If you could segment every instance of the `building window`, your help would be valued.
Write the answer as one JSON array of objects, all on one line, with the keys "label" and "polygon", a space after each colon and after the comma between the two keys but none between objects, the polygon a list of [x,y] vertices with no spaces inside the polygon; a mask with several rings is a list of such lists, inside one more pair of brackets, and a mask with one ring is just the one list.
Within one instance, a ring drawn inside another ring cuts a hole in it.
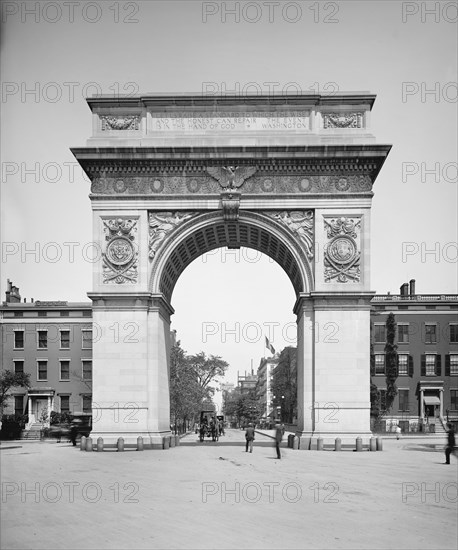
[{"label": "building window", "polygon": [[409,325],[407,324],[399,324],[398,327],[398,343],[409,343]]},{"label": "building window", "polygon": [[15,374],[23,374],[24,372],[24,360],[14,360],[14,370]]},{"label": "building window", "polygon": [[14,413],[16,417],[18,416],[22,416],[24,411],[23,406],[23,396],[15,396],[15,413]]},{"label": "building window", "polygon": [[458,390],[450,390],[450,398],[451,410],[456,411],[458,410]]},{"label": "building window", "polygon": [[83,380],[92,380],[92,361],[83,361],[82,364],[82,376]]},{"label": "building window", "polygon": [[404,354],[399,354],[398,357],[398,375],[403,375],[407,376],[408,374],[408,355]]},{"label": "building window", "polygon": [[37,374],[37,380],[40,381],[47,380],[47,361],[45,360],[40,360],[42,361],[38,361]]},{"label": "building window", "polygon": [[381,354],[376,354],[375,357],[375,374],[378,375],[384,375],[385,373],[385,355]]},{"label": "building window", "polygon": [[23,312],[21,311],[15,311],[14,313],[14,317],[23,317]]},{"label": "building window", "polygon": [[404,412],[408,412],[409,410],[409,390],[404,389],[406,390],[399,390],[399,411]]},{"label": "building window", "polygon": [[374,332],[375,342],[385,342],[386,340],[386,329],[385,325],[380,324],[376,324],[374,327]]},{"label": "building window", "polygon": [[458,375],[458,354],[450,354],[450,375]]},{"label": "building window", "polygon": [[68,330],[61,330],[60,333],[60,348],[63,349],[69,349],[70,347],[70,331]]},{"label": "building window", "polygon": [[426,376],[435,376],[436,356],[436,355],[431,354],[427,354],[426,357]]},{"label": "building window", "polygon": [[379,390],[380,394],[380,409],[383,411],[387,410],[386,409],[386,391],[385,389],[381,389]]},{"label": "building window", "polygon": [[66,381],[70,380],[70,361],[66,360],[62,360],[61,362],[60,360],[60,380],[62,381]]},{"label": "building window", "polygon": [[23,349],[24,347],[24,331],[20,330],[16,330],[18,331],[14,331],[14,348],[17,349]]},{"label": "building window", "polygon": [[92,411],[92,396],[90,395],[83,395],[82,398],[82,412],[87,413],[91,413]]},{"label": "building window", "polygon": [[45,311],[38,311],[38,317],[45,317],[47,316],[47,312]]},{"label": "building window", "polygon": [[70,396],[66,396],[62,395],[60,397],[60,412],[63,413],[68,413],[70,410]]},{"label": "building window", "polygon": [[91,317],[92,313],[92,311],[90,310],[83,310],[83,317]]},{"label": "building window", "polygon": [[450,324],[450,343],[458,343],[458,324]]},{"label": "building window", "polygon": [[92,349],[92,331],[90,330],[82,330],[82,349]]},{"label": "building window", "polygon": [[63,317],[69,317],[69,311],[60,311],[60,316]]},{"label": "building window", "polygon": [[425,325],[425,343],[428,344],[437,343],[437,327],[434,323],[429,325]]},{"label": "building window", "polygon": [[46,349],[47,347],[47,331],[45,330],[42,330],[38,331],[38,348],[41,349]]}]

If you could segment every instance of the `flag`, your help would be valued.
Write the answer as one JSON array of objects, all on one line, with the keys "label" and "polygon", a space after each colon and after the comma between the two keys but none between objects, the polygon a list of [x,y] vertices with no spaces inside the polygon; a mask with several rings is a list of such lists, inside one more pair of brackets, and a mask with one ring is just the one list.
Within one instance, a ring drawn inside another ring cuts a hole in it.
[{"label": "flag", "polygon": [[270,342],[266,336],[265,339],[266,348],[268,348],[272,354],[273,356],[275,353],[275,349]]}]

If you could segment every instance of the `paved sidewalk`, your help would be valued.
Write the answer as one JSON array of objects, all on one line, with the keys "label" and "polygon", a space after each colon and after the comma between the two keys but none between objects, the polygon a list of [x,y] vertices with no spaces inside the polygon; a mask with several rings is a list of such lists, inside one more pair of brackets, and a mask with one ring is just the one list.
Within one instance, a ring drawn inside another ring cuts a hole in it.
[{"label": "paved sidewalk", "polygon": [[457,549],[457,458],[453,456],[451,466],[444,465],[443,441],[423,438],[385,439],[383,452],[297,451],[283,447],[282,461],[276,459],[272,441],[259,435],[256,439],[253,453],[245,453],[244,431],[228,430],[219,442],[198,442],[195,433],[183,438],[179,447],[164,451],[86,453],[66,443],[44,442],[3,442],[0,453],[2,485],[1,547],[6,549],[77,548],[91,549],[134,548],[224,548],[415,549]]}]

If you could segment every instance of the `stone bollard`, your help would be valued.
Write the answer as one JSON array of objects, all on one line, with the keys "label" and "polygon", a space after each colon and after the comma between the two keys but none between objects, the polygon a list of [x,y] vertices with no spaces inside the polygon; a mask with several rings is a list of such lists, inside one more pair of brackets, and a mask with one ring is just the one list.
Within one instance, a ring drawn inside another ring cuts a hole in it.
[{"label": "stone bollard", "polygon": [[104,444],[102,436],[97,439],[97,450],[98,452],[102,452],[103,450]]},{"label": "stone bollard", "polygon": [[304,436],[300,438],[300,449],[303,450],[311,450],[311,437],[304,437]]},{"label": "stone bollard", "polygon": [[383,444],[382,439],[381,437],[377,437],[376,440],[376,447],[377,451],[382,451],[383,449]]},{"label": "stone bollard", "polygon": [[117,441],[117,451],[121,452],[124,451],[124,440],[121,436]]},{"label": "stone bollard", "polygon": [[144,446],[143,439],[141,436],[138,436],[137,441],[137,449],[138,451],[142,451],[144,450]]},{"label": "stone bollard", "polygon": [[287,447],[290,448],[292,447],[292,434],[288,434],[287,441]]},{"label": "stone bollard", "polygon": [[375,437],[371,437],[370,440],[370,451],[376,451],[377,449],[376,441]]},{"label": "stone bollard", "polygon": [[323,449],[323,440],[320,436],[317,440],[317,449],[318,451],[322,451]]},{"label": "stone bollard", "polygon": [[293,436],[292,441],[293,444],[292,447],[294,450],[298,450],[299,448],[299,437],[297,436]]},{"label": "stone bollard", "polygon": [[86,442],[86,451],[91,452],[93,451],[93,444],[92,439],[91,437],[87,437]]},{"label": "stone bollard", "polygon": [[180,444],[180,437],[178,434],[174,437],[176,438],[176,443],[175,441],[176,446],[179,446]]},{"label": "stone bollard", "polygon": [[175,447],[176,441],[175,435],[171,435],[170,438],[170,446],[171,448]]},{"label": "stone bollard", "polygon": [[170,438],[169,436],[165,436],[164,438],[163,436],[163,449],[169,449],[170,445]]},{"label": "stone bollard", "polygon": [[362,451],[362,439],[359,435],[356,439],[356,451],[358,452]]},{"label": "stone bollard", "polygon": [[82,436],[80,442],[80,449],[81,451],[85,451],[86,449],[86,436]]},{"label": "stone bollard", "polygon": [[336,438],[335,441],[335,451],[341,451],[341,438]]}]

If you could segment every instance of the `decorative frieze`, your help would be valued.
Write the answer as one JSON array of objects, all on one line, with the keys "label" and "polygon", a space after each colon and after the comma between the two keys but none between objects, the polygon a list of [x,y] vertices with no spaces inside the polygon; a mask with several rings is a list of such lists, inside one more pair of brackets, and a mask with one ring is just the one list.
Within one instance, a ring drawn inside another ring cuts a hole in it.
[{"label": "decorative frieze", "polygon": [[193,212],[149,212],[149,258],[153,259],[166,237],[167,237],[175,231],[178,226],[196,214]]},{"label": "decorative frieze", "polygon": [[121,218],[114,218],[110,219],[102,219],[103,227],[103,231],[105,235],[106,246],[102,254],[103,280],[104,284],[113,283],[120,284],[131,283],[133,284],[137,282],[138,274],[138,254],[136,242],[137,224],[137,220]]},{"label": "decorative frieze", "polygon": [[[233,187],[239,186],[244,194],[301,194],[316,193],[320,194],[355,193],[366,193],[372,190],[372,178],[368,175],[284,175],[270,174],[265,176],[255,175],[250,177],[240,176],[236,173],[233,182]],[[95,177],[92,182],[91,193],[105,195],[169,195],[220,194],[222,185],[212,175],[192,175],[186,176],[181,175],[171,176],[135,176],[129,175],[117,177],[109,176]],[[231,182],[220,177],[228,189]]]},{"label": "decorative frieze", "polygon": [[351,113],[345,112],[347,113],[331,113],[323,114],[324,127],[325,129],[332,128],[362,128],[363,122],[363,112],[357,112]]},{"label": "decorative frieze", "polygon": [[352,282],[356,283],[360,281],[360,244],[361,218],[351,218],[347,217],[333,218],[328,218],[324,217],[324,227],[327,240],[324,250],[324,279],[327,284],[333,282],[344,283]]},{"label": "decorative frieze", "polygon": [[295,238],[299,240],[303,247],[303,249],[308,260],[312,260],[314,256],[314,212],[311,210],[306,210],[304,211],[292,211],[270,212],[266,212],[266,214],[279,222],[289,230],[293,234]]},{"label": "decorative frieze", "polygon": [[124,116],[102,115],[100,116],[101,122],[101,127],[102,131],[115,130],[121,131],[124,130],[139,130],[140,115]]},{"label": "decorative frieze", "polygon": [[236,189],[242,187],[245,181],[256,173],[258,167],[254,166],[210,166],[205,169],[220,185],[224,189]]}]

